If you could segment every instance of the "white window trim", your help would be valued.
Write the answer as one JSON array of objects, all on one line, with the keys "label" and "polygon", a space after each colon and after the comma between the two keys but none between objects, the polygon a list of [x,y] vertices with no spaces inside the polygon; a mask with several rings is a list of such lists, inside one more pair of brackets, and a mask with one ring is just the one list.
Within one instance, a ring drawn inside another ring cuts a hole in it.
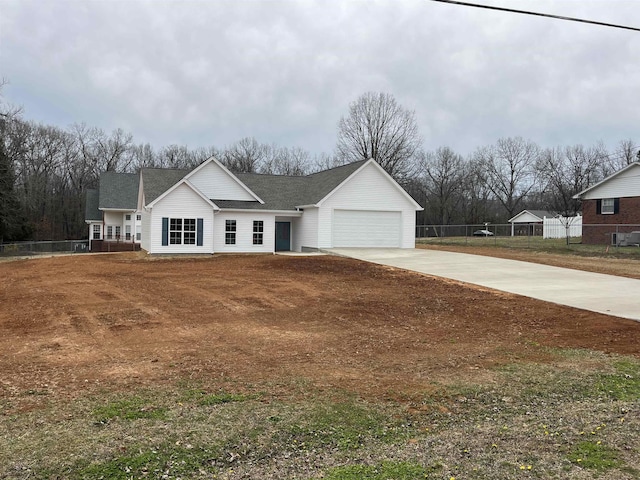
[{"label": "white window trim", "polygon": [[[258,247],[260,247],[264,245],[264,221],[262,220],[254,220],[252,224],[253,225],[252,240],[252,245]],[[254,239],[256,235],[260,235],[260,242],[258,243],[255,242]],[[259,221],[260,229],[256,231],[256,223],[258,223]]]},{"label": "white window trim", "polygon": [[[225,221],[225,245],[236,245],[237,243],[237,220],[233,219],[228,219],[226,220]],[[233,235],[233,242],[229,242],[228,239],[228,235],[232,235],[231,234]],[[230,224],[230,222],[233,222],[233,230],[229,230]]]},{"label": "white window trim", "polygon": [[[615,199],[613,198],[606,198],[601,200],[601,214],[609,215],[610,214],[614,214],[615,212]],[[605,212],[605,201],[610,201],[610,205],[607,205],[607,209]]]}]

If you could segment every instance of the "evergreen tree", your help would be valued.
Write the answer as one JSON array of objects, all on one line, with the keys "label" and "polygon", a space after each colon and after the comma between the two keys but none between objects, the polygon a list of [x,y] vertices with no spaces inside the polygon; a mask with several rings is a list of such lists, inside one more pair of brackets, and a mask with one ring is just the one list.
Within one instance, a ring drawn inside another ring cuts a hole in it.
[{"label": "evergreen tree", "polygon": [[28,236],[29,231],[21,211],[19,202],[14,188],[15,176],[12,162],[6,153],[4,142],[0,140],[0,243],[7,241],[17,240],[21,240]]}]

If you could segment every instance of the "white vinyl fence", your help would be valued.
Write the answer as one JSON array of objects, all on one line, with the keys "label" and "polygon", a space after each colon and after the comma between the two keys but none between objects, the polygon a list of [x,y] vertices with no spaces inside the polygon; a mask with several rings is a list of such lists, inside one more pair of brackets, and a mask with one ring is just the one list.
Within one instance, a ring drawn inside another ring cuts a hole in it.
[{"label": "white vinyl fence", "polygon": [[543,222],[543,238],[567,238],[567,225],[568,227],[569,237],[582,237],[582,216],[575,216],[573,217],[558,217],[552,218],[544,217]]}]

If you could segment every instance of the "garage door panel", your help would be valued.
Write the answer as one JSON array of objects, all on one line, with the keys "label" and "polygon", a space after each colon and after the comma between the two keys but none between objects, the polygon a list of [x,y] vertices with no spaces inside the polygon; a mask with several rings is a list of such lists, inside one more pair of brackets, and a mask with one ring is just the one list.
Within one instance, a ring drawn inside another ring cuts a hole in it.
[{"label": "garage door panel", "polygon": [[401,231],[401,212],[348,210],[333,210],[333,247],[400,247]]}]

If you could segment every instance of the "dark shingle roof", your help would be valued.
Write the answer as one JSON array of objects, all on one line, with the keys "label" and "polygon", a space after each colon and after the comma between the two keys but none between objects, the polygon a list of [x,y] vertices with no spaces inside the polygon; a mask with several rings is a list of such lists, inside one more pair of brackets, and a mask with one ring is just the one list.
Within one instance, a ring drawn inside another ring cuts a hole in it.
[{"label": "dark shingle roof", "polygon": [[543,218],[545,217],[552,218],[556,216],[557,215],[552,212],[544,210],[535,210],[527,209],[528,212],[542,219]]},{"label": "dark shingle roof", "polygon": [[[274,210],[294,210],[296,206],[316,204],[366,162],[359,161],[306,176],[287,176],[242,173],[235,176],[264,201],[264,205],[251,206],[247,208],[254,208]],[[243,208],[239,206],[225,207],[215,199],[214,202],[221,208]]]},{"label": "dark shingle roof", "polygon": [[147,205],[156,199],[188,174],[190,170],[174,169],[144,168],[141,172],[145,198],[145,202]]},{"label": "dark shingle roof", "polygon": [[109,171],[101,174],[99,185],[99,208],[108,208],[115,209],[134,210],[137,208],[138,188],[138,174],[126,173],[118,173]]},{"label": "dark shingle roof", "polygon": [[102,213],[98,210],[99,200],[99,191],[96,189],[89,189],[86,193],[85,218],[85,220],[89,221],[94,220],[102,220]]},{"label": "dark shingle roof", "polygon": [[[316,204],[366,162],[360,161],[305,176],[291,176],[242,173],[236,174],[237,178],[266,203],[218,199],[211,200],[221,208],[275,210],[295,210],[296,206]],[[137,203],[139,174],[119,174],[112,172],[105,172],[100,179],[99,208],[136,209]],[[150,168],[145,168],[140,171],[146,205],[152,202],[187,175],[190,170]]]}]

